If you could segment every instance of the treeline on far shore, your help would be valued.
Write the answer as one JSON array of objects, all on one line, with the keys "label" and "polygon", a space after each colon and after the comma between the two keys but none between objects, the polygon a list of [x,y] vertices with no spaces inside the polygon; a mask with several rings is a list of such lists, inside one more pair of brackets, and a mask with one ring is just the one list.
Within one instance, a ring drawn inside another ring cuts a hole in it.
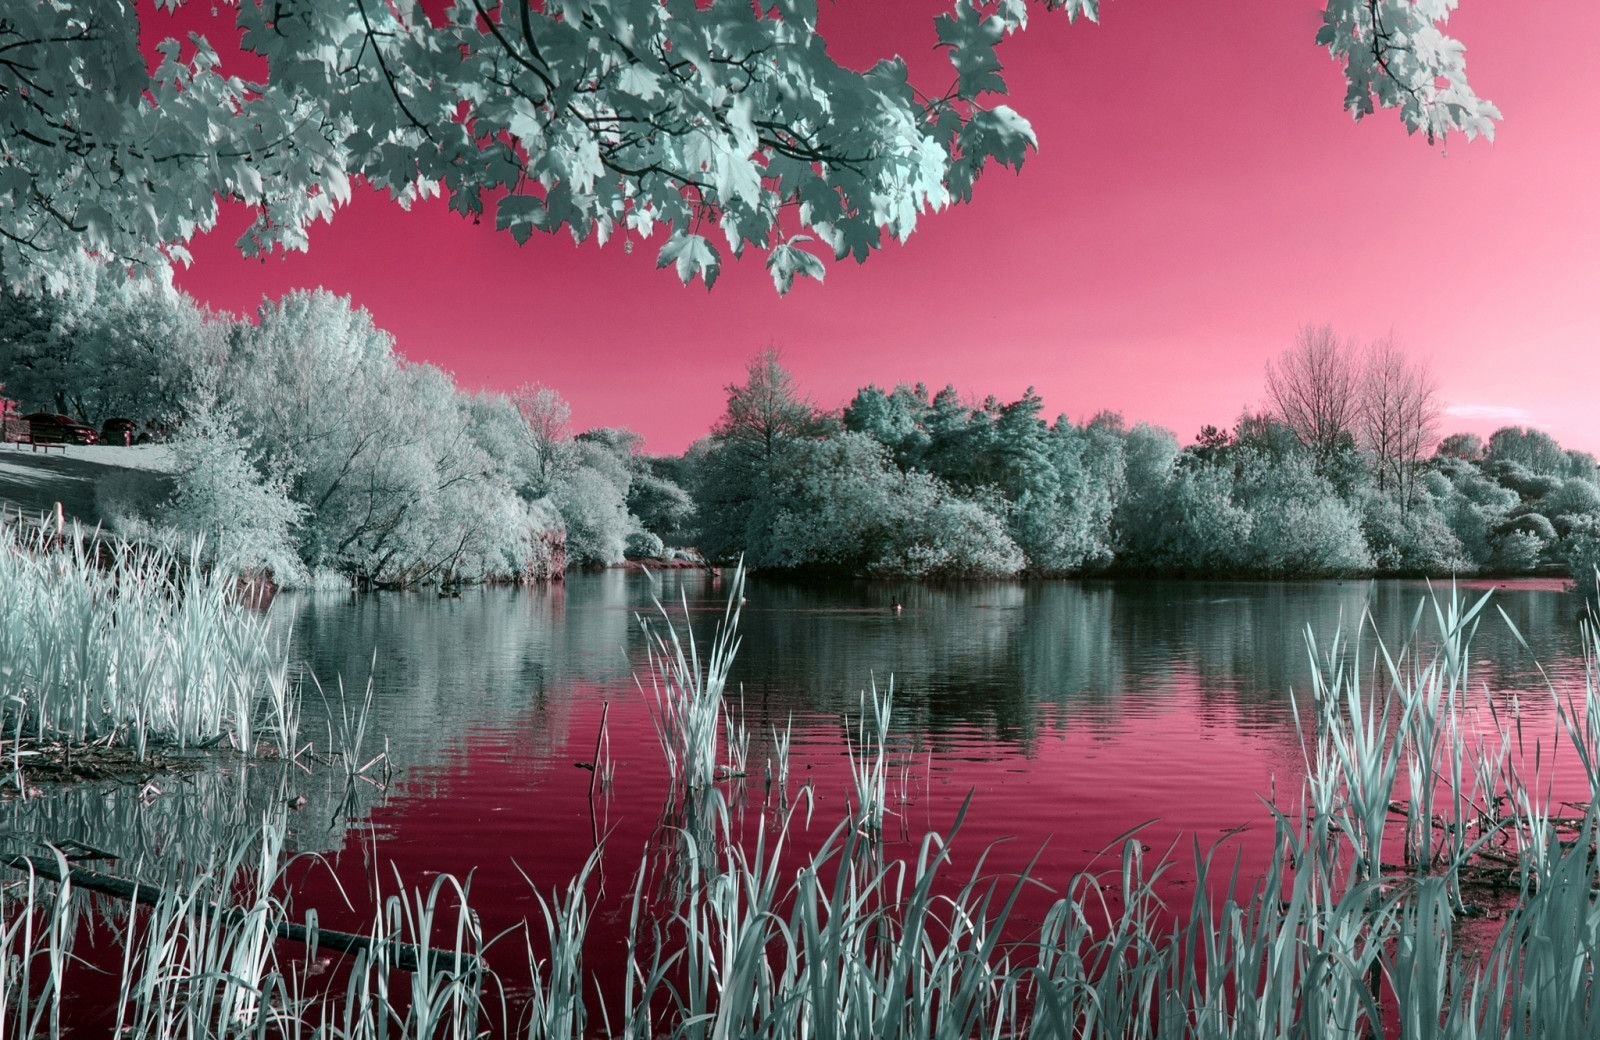
[{"label": "treeline on far shore", "polygon": [[1600,484],[1593,455],[1564,449],[1541,430],[1506,427],[1483,442],[1469,433],[1441,437],[1434,380],[1390,341],[1342,343],[1329,328],[1306,327],[1267,372],[1265,406],[1183,444],[1167,429],[1104,412],[1082,423],[1046,419],[1031,388],[1009,404],[916,385],[862,388],[842,409],[821,409],[800,391],[776,350],[758,354],[728,392],[723,418],[682,456],[649,456],[628,429],[570,430],[570,412],[558,393],[535,382],[509,394],[462,391],[446,371],[405,360],[365,311],[321,289],[265,301],[250,320],[208,312],[161,280],[122,280],[82,257],[63,296],[0,295],[0,379],[23,410],[63,411],[97,426],[111,417],[134,419],[142,435],[172,443],[174,473],[117,477],[97,489],[101,513],[116,530],[141,539],[176,542],[203,536],[210,556],[238,568],[268,567],[282,584],[410,585],[542,578],[623,561],[693,556],[795,573],[929,579],[1104,575],[1286,577],[1566,573],[1591,584],[1600,558]]},{"label": "treeline on far shore", "polygon": [[[925,386],[865,387],[837,414],[820,411],[798,393],[775,352],[752,361],[744,384],[730,387],[728,412],[713,433],[677,462],[695,499],[698,544],[715,558],[743,553],[757,567],[901,577],[1124,575],[1275,578],[1373,575],[1566,574],[1591,581],[1600,558],[1600,489],[1594,456],[1566,450],[1541,430],[1505,427],[1484,442],[1472,434],[1433,435],[1439,412],[1431,378],[1385,340],[1364,348],[1336,340],[1328,328],[1307,328],[1268,374],[1269,396],[1286,404],[1239,417],[1230,431],[1208,426],[1186,447],[1167,429],[1105,412],[1077,425],[1063,415],[1047,423],[1031,390],[1011,403],[964,401],[953,386],[931,395]],[[1337,371],[1336,388],[1296,385],[1324,378]],[[1297,410],[1296,399],[1320,403]]]}]

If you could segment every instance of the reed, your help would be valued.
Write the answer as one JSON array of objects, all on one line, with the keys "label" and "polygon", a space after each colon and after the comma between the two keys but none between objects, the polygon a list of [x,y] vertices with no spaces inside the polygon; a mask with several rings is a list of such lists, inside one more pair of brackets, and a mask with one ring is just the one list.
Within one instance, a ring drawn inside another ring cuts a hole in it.
[{"label": "reed", "polygon": [[546,959],[536,958],[532,939],[526,937],[528,973],[532,983],[524,1031],[529,1040],[579,1040],[587,1035],[587,1011],[584,999],[583,946],[591,912],[587,891],[588,880],[598,867],[601,853],[597,848],[577,876],[568,884],[564,898],[553,892],[548,903],[532,880],[523,875],[533,889],[543,919]]},{"label": "reed", "polygon": [[[686,600],[683,604],[684,633],[682,637],[664,607],[656,601],[658,617],[638,618],[645,638],[650,686],[648,694],[652,720],[673,781],[695,792],[711,784],[718,776],[718,733],[726,718],[722,692],[739,645],[737,626],[744,594],[745,574],[742,562],[735,572],[726,608],[714,635],[703,673]],[[636,683],[644,693],[644,683],[635,676]]]},{"label": "reed", "polygon": [[[108,919],[113,949],[120,951],[113,1035],[137,1040],[197,1037],[232,1038],[477,1037],[486,980],[482,957],[486,945],[468,905],[468,885],[443,876],[427,889],[381,893],[367,940],[342,971],[325,973],[315,940],[316,915],[309,914],[310,945],[294,948],[274,938],[292,918],[284,886],[281,827],[267,826],[252,841],[228,851],[188,877],[167,877]],[[5,999],[0,1027],[6,1037],[57,1036],[59,999],[72,986],[70,975],[97,972],[79,963],[72,946],[76,906],[69,882],[47,895],[44,882],[30,877],[22,893],[6,890],[4,926],[0,933],[7,970],[0,977]],[[433,947],[413,971],[400,970],[402,951]],[[320,974],[337,981],[316,988],[309,980]]]},{"label": "reed", "polygon": [[320,683],[313,676],[312,680],[323,702],[327,717],[327,738],[329,754],[340,761],[348,784],[353,784],[358,777],[364,777],[373,766],[385,759],[387,753],[383,752],[369,760],[362,759],[374,695],[374,680],[371,673],[376,663],[374,658],[361,701],[351,704],[341,675],[336,682],[337,715]]},{"label": "reed", "polygon": [[53,527],[29,531],[16,522],[0,526],[0,699],[7,717],[5,729],[35,738],[83,743],[108,738],[128,742],[142,759],[153,745],[191,746],[226,739],[242,751],[254,753],[259,739],[269,739],[280,754],[291,755],[298,710],[295,687],[287,681],[281,647],[275,654],[263,619],[234,601],[232,577],[202,566],[197,546],[186,559],[124,543],[108,543],[76,527],[59,539]]},{"label": "reed", "polygon": [[[70,885],[63,885],[46,892],[46,883],[30,870],[23,882],[0,891],[0,907],[5,911],[0,927],[0,1019],[0,1031],[9,1036],[60,1035],[60,1003],[65,991],[65,977],[78,916]],[[58,865],[64,869],[66,860],[57,852]]]},{"label": "reed", "polygon": [[771,726],[771,744],[772,756],[769,760],[768,773],[775,781],[778,788],[780,801],[786,799],[790,774],[790,760],[792,741],[793,713],[787,719],[785,729],[780,733],[776,728],[775,724]]},{"label": "reed", "polygon": [[745,713],[742,687],[740,692],[738,717],[736,719],[730,706],[724,703],[723,710],[726,755],[727,759],[723,774],[730,778],[742,778],[747,777],[750,742],[750,735],[745,723]]},{"label": "reed", "polygon": [[[853,814],[855,825],[872,836],[881,834],[887,799],[887,742],[893,707],[893,676],[881,696],[873,680],[869,691],[863,691],[855,741],[851,741],[847,732],[845,737],[854,791]],[[867,715],[869,700],[871,705],[872,725],[868,730]]]},{"label": "reed", "polygon": [[[1336,631],[1324,657],[1318,658],[1316,635],[1307,627],[1306,640],[1312,666],[1312,697],[1319,710],[1317,748],[1310,781],[1318,793],[1319,809],[1339,825],[1338,832],[1349,838],[1353,876],[1358,881],[1372,880],[1381,873],[1383,840],[1403,754],[1402,743],[1389,740],[1391,721],[1398,709],[1398,730],[1406,730],[1415,705],[1398,682],[1387,690],[1380,705],[1372,704],[1364,692],[1359,663],[1361,653],[1360,626],[1353,654],[1346,654],[1340,631]],[[1380,643],[1380,653],[1393,672],[1393,659]]]}]

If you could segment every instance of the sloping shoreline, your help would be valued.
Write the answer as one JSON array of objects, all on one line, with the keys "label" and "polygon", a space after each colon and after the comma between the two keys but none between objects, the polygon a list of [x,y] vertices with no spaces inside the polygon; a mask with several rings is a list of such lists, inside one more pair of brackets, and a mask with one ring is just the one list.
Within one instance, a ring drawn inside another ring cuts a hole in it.
[{"label": "sloping shoreline", "polygon": [[122,474],[156,474],[158,478],[171,474],[172,452],[167,445],[142,445],[131,447],[100,445],[50,446],[49,450],[34,450],[32,446],[8,444],[0,448],[0,503],[8,513],[20,513],[27,518],[55,512],[56,503],[60,502],[66,521],[76,520],[91,527],[106,520],[97,501],[97,485],[106,478]]}]

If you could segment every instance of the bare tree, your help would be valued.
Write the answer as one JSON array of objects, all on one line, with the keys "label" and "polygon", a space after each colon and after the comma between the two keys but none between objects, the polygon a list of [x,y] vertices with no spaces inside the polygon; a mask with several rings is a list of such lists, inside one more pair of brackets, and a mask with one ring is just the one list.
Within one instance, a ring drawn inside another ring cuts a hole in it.
[{"label": "bare tree", "polygon": [[1330,324],[1319,326],[1304,325],[1298,332],[1294,346],[1284,351],[1276,365],[1269,361],[1266,370],[1266,383],[1274,417],[1294,432],[1298,439],[1313,452],[1320,469],[1354,433],[1361,411],[1360,378],[1352,347],[1342,345]]},{"label": "bare tree", "polygon": [[1362,446],[1372,455],[1380,491],[1392,490],[1404,511],[1409,509],[1415,496],[1415,482],[1425,455],[1436,441],[1441,410],[1437,398],[1438,384],[1425,361],[1413,363],[1390,335],[1371,342],[1366,352],[1361,375],[1361,407],[1360,422]]}]

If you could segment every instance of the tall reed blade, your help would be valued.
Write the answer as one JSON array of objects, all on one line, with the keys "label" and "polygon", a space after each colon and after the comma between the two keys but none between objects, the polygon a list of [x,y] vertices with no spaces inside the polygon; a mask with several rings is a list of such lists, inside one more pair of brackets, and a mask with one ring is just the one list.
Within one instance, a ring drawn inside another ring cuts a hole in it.
[{"label": "tall reed blade", "polygon": [[[638,619],[644,634],[650,681],[647,703],[672,779],[692,791],[703,789],[718,777],[718,736],[724,717],[723,693],[729,671],[739,646],[737,627],[744,596],[745,571],[742,563],[736,568],[723,618],[717,627],[703,674],[686,598],[683,605],[685,634],[682,638],[664,607],[657,601],[658,617]],[[644,692],[643,683],[635,676],[636,685]]]}]

